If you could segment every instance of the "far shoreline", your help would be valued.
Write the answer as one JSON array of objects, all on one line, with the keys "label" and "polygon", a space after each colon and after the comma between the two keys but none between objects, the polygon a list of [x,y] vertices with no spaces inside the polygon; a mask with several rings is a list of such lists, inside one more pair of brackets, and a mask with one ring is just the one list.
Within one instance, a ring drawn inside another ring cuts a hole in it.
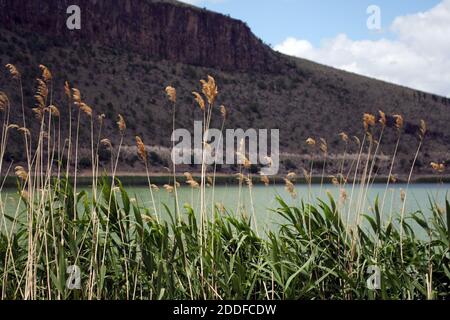
[{"label": "far shoreline", "polygon": [[[128,174],[121,172],[115,176],[125,186],[148,186],[148,180],[146,174]],[[450,183],[450,176],[422,175],[417,175],[411,179],[411,184]],[[240,185],[236,174],[218,174],[215,178],[215,185],[221,186],[226,185]],[[163,174],[150,174],[151,183],[160,186],[167,184],[171,184],[173,180],[173,175]],[[2,188],[16,188],[18,184],[17,176],[9,176],[7,177],[1,177]],[[323,177],[319,176],[313,176],[311,184],[315,185],[326,184],[333,184],[333,177],[327,176]],[[77,176],[77,184],[80,186],[88,186],[92,184],[92,176],[85,174],[81,174]],[[271,185],[283,185],[285,176],[283,174],[269,177]],[[391,181],[390,185],[405,184],[409,181],[407,176],[397,176],[395,183]],[[387,184],[388,176],[378,176],[373,179],[373,184]],[[258,185],[264,184],[260,180],[260,175],[251,175],[253,184]],[[294,180],[295,184],[308,184],[306,180],[303,176],[299,176]],[[177,181],[183,186],[186,179],[182,174],[177,174]],[[200,176],[194,173],[193,176],[195,180],[200,181]],[[348,180],[347,185],[352,184],[353,180]],[[102,179],[99,176],[98,180]]]}]

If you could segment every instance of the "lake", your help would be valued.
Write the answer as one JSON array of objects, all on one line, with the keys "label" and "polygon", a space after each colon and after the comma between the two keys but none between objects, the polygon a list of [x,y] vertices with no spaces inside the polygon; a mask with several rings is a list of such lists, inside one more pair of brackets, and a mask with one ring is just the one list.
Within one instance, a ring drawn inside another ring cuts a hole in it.
[{"label": "lake", "polygon": [[[370,189],[364,202],[360,196],[359,186],[356,186],[352,196],[352,186],[345,187],[347,198],[346,202],[339,201],[340,195],[339,187],[332,185],[324,185],[321,189],[320,185],[313,185],[310,191],[307,185],[296,185],[297,198],[293,199],[285,189],[283,185],[274,185],[267,187],[260,185],[253,186],[251,190],[244,184],[241,189],[236,185],[215,186],[214,196],[211,187],[207,191],[207,202],[210,207],[212,203],[219,203],[231,213],[236,213],[238,209],[248,216],[253,216],[254,211],[259,229],[263,229],[281,221],[279,216],[272,211],[279,207],[275,196],[280,196],[290,205],[299,205],[301,201],[317,203],[316,198],[326,199],[327,192],[331,193],[341,209],[341,213],[347,220],[347,214],[351,223],[358,202],[361,208],[365,208],[365,213],[369,213],[373,206],[375,198],[379,196],[380,206],[384,197],[385,199],[383,214],[384,221],[389,218],[391,213],[397,213],[401,212],[402,203],[401,198],[401,190],[407,190],[407,185],[403,184],[391,185],[385,196],[385,184],[374,184]],[[429,197],[436,200],[440,208],[445,208],[445,199],[450,188],[450,184],[438,184],[413,184],[409,186],[406,201],[406,213],[422,210],[426,216],[430,215],[430,209]],[[200,191],[183,185],[178,190],[179,203],[181,208],[186,204],[194,204],[193,208],[198,212],[200,200]],[[130,197],[150,208],[152,207],[150,194],[148,187],[136,187],[130,186],[126,188]],[[17,190],[7,189],[1,192],[1,196],[7,212],[15,212],[18,202]],[[164,212],[162,204],[166,204],[169,208],[174,209],[174,195],[167,192],[162,188],[159,192],[154,192],[155,201],[160,212]],[[165,213],[161,216],[167,218]]]}]

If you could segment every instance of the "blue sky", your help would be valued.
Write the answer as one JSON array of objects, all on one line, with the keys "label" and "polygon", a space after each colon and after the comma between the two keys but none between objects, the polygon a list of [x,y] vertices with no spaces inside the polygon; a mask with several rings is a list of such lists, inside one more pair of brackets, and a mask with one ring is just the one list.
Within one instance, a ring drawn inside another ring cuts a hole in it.
[{"label": "blue sky", "polygon": [[[448,39],[450,34],[450,0],[306,0],[183,0],[189,3],[231,16],[246,22],[257,36],[278,51],[314,61],[341,69],[413,88],[450,97],[450,43]],[[371,4],[380,8],[381,29],[376,31],[367,27],[368,14],[367,9]]]},{"label": "blue sky", "polygon": [[255,34],[267,43],[275,45],[290,37],[306,39],[315,45],[320,44],[321,39],[333,37],[340,33],[345,33],[354,40],[369,39],[378,39],[382,37],[393,38],[387,31],[379,33],[369,31],[366,26],[367,15],[366,10],[369,5],[375,4],[381,8],[382,26],[387,30],[395,17],[427,10],[441,2],[437,0],[346,0],[342,1],[334,0],[206,0],[187,0],[195,5],[219,12],[247,22]]}]

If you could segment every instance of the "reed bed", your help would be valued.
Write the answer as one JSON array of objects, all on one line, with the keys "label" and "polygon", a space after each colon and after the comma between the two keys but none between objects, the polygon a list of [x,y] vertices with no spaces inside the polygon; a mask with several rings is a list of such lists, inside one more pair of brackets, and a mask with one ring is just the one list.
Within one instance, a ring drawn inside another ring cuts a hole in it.
[{"label": "reed bed", "polygon": [[[214,190],[216,167],[206,165],[205,151],[208,147],[208,138],[204,138],[200,181],[187,171],[182,182],[175,165],[170,169],[174,175],[171,183],[159,187],[152,183],[149,170],[147,148],[142,137],[135,137],[139,159],[144,163],[147,176],[149,207],[129,194],[116,175],[127,127],[125,118],[120,114],[117,121],[118,143],[113,144],[109,138],[102,136],[103,115],[96,115],[95,110],[85,102],[79,89],[64,85],[68,113],[76,116],[68,122],[69,137],[62,137],[59,108],[54,105],[52,75],[46,66],[40,66],[42,73],[37,81],[35,119],[25,119],[21,74],[14,65],[7,65],[8,69],[21,94],[21,108],[14,108],[6,93],[0,93],[0,112],[2,123],[0,151],[0,172],[16,175],[19,201],[15,210],[6,210],[9,201],[0,188],[0,299],[187,299],[239,299],[262,300],[297,299],[447,299],[450,293],[450,203],[443,208],[430,197],[428,212],[405,213],[409,190],[402,192],[400,211],[396,212],[387,205],[388,189],[395,177],[393,170],[402,133],[403,117],[395,115],[395,131],[398,137],[385,193],[368,208],[367,194],[376,178],[375,163],[387,126],[386,115],[381,111],[379,117],[366,113],[363,118],[364,137],[353,137],[340,133],[347,153],[349,143],[355,143],[360,155],[353,159],[349,170],[345,173],[344,156],[335,176],[326,177],[326,160],[320,172],[322,183],[329,178],[340,192],[340,199],[333,199],[324,189],[318,199],[296,193],[296,173],[292,172],[285,177],[286,189],[295,200],[295,205],[289,205],[281,197],[277,198],[278,207],[272,211],[284,221],[278,227],[261,234],[255,210],[243,211],[240,196],[235,210],[230,211],[206,196],[208,187]],[[203,113],[204,125],[203,132],[207,133],[213,116],[222,116],[222,131],[229,111],[224,106],[216,107],[218,88],[213,77],[201,81],[201,93],[193,92],[194,99]],[[237,153],[240,163],[238,176],[239,194],[247,190],[251,196],[254,181],[258,180],[268,187],[274,182],[268,176],[252,176],[245,148],[240,147]],[[24,139],[25,165],[4,168],[4,157],[11,129],[20,132]],[[79,148],[84,144],[90,149],[92,179],[90,188],[77,186]],[[328,158],[328,145],[326,139],[310,137],[306,141],[312,152]],[[106,174],[99,174],[99,146],[107,146],[111,151],[110,165]],[[381,286],[376,290],[368,289],[368,268],[376,265],[381,271]],[[182,183],[192,188],[192,204],[180,205],[177,192]],[[173,194],[174,204],[158,205],[153,194],[161,189]],[[417,151],[414,155],[409,180],[426,136],[426,124],[421,120]],[[166,91],[171,108],[174,129],[176,120],[176,89],[168,85]],[[306,183],[311,188],[314,164],[311,159],[311,166],[303,170]],[[10,114],[18,111],[23,113],[21,125],[10,123]],[[81,123],[89,123],[89,139],[80,139]],[[39,133],[31,135],[27,125],[32,121],[38,121]],[[431,163],[437,174],[445,172],[444,163]],[[200,200],[199,213],[192,210],[197,194]]]}]

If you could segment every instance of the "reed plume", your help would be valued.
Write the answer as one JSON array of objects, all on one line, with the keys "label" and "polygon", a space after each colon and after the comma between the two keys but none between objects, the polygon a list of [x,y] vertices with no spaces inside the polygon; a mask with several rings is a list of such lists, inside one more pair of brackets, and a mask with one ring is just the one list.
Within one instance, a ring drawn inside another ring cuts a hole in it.
[{"label": "reed plume", "polygon": [[157,221],[159,221],[159,215],[156,207],[156,203],[154,198],[152,185],[149,172],[148,165],[148,154],[144,143],[142,139],[138,136],[136,136],[135,139],[136,140],[137,152],[139,159],[144,162],[145,167],[148,185],[152,202],[153,206],[154,213],[157,218]]},{"label": "reed plume", "polygon": [[297,195],[294,184],[287,178],[284,179],[285,183],[285,187],[286,191],[290,194],[293,199],[294,199],[298,196]]},{"label": "reed plume", "polygon": [[175,88],[171,86],[167,86],[165,90],[168,98],[172,103],[176,103],[177,97],[176,89]]},{"label": "reed plume", "polygon": [[[402,264],[404,263],[403,244],[404,222],[405,217],[406,201],[406,197],[408,196],[408,192],[411,180],[416,163],[421,149],[424,142],[426,131],[426,126],[425,121],[422,120],[419,132],[419,143],[413,160],[408,178],[405,195],[401,212],[400,231],[400,252]],[[396,122],[400,128],[403,127],[404,122],[402,116],[396,116]],[[423,136],[422,134],[423,131]]]},{"label": "reed plume", "polygon": [[193,93],[192,91],[193,96],[194,94],[195,100],[199,106],[201,110],[203,110],[204,111],[206,107],[205,104],[205,102],[203,98],[199,93],[194,91]]},{"label": "reed plume", "polygon": [[141,161],[146,162],[148,161],[148,155],[144,144],[142,140],[139,136],[136,136],[135,139],[136,139],[137,151],[138,156]]},{"label": "reed plume", "polygon": [[[82,99],[81,101],[81,94],[80,90],[76,88],[72,88],[72,99],[77,103],[81,103]],[[66,84],[67,86],[65,90],[67,90],[69,89],[67,81]]]},{"label": "reed plume", "polygon": [[0,111],[2,112],[6,110],[8,108],[9,104],[9,100],[7,96],[4,92],[0,92]]},{"label": "reed plume", "polygon": [[41,64],[39,67],[41,69],[42,73],[42,78],[45,82],[49,82],[52,78],[52,75],[50,71],[46,66]]},{"label": "reed plume", "polygon": [[342,133],[339,133],[339,136],[343,142],[348,143],[349,139],[348,135],[344,132],[340,132]]},{"label": "reed plume", "polygon": [[92,117],[93,113],[93,112],[92,108],[85,103],[83,102],[79,102],[81,103],[77,103],[77,104],[81,111],[89,117]]},{"label": "reed plume", "polygon": [[399,130],[401,130],[403,128],[404,124],[404,120],[402,116],[397,114],[398,115],[393,115],[393,116],[395,120],[395,127]]},{"label": "reed plume", "polygon": [[435,172],[442,173],[445,171],[445,164],[443,163],[430,162],[432,163],[430,165],[431,167]]},{"label": "reed plume", "polygon": [[427,132],[427,126],[425,121],[424,120],[420,120],[419,132],[419,136],[420,140],[423,140],[424,139]]},{"label": "reed plume", "polygon": [[162,187],[169,193],[173,193],[174,191],[174,187],[170,185],[166,184]]},{"label": "reed plume", "polygon": [[28,174],[25,169],[21,166],[16,166],[15,168],[15,172],[16,176],[20,178],[21,180],[26,181],[28,177]]},{"label": "reed plume", "polygon": [[227,110],[225,106],[223,105],[221,105],[220,108],[220,112],[223,119],[226,119],[227,117]]},{"label": "reed plume", "polygon": [[13,79],[18,80],[21,78],[21,75],[17,68],[12,64],[6,64],[6,67],[11,75]]},{"label": "reed plume", "polygon": [[202,91],[203,93],[207,98],[209,105],[213,105],[218,94],[218,88],[216,84],[215,80],[212,76],[208,75],[207,77],[207,81],[203,80],[200,81],[202,85]]},{"label": "reed plume", "polygon": [[367,113],[365,113],[363,117],[363,121],[364,129],[366,133],[369,133],[370,128],[375,126],[376,122],[376,119],[374,115]]},{"label": "reed plume", "polygon": [[306,143],[310,146],[315,146],[316,144],[316,143],[315,139],[314,139],[310,137],[306,140]]},{"label": "reed plume", "polygon": [[269,186],[270,185],[270,181],[268,177],[265,175],[261,175],[261,178],[260,179],[262,183],[264,183],[265,186]]},{"label": "reed plume", "polygon": [[119,131],[121,135],[124,135],[125,131],[127,127],[126,124],[124,117],[120,114],[118,114],[118,119],[117,124]]},{"label": "reed plume", "polygon": [[380,109],[379,114],[380,118],[379,121],[382,126],[382,127],[386,127],[387,123],[387,121],[386,114],[382,111]]}]

